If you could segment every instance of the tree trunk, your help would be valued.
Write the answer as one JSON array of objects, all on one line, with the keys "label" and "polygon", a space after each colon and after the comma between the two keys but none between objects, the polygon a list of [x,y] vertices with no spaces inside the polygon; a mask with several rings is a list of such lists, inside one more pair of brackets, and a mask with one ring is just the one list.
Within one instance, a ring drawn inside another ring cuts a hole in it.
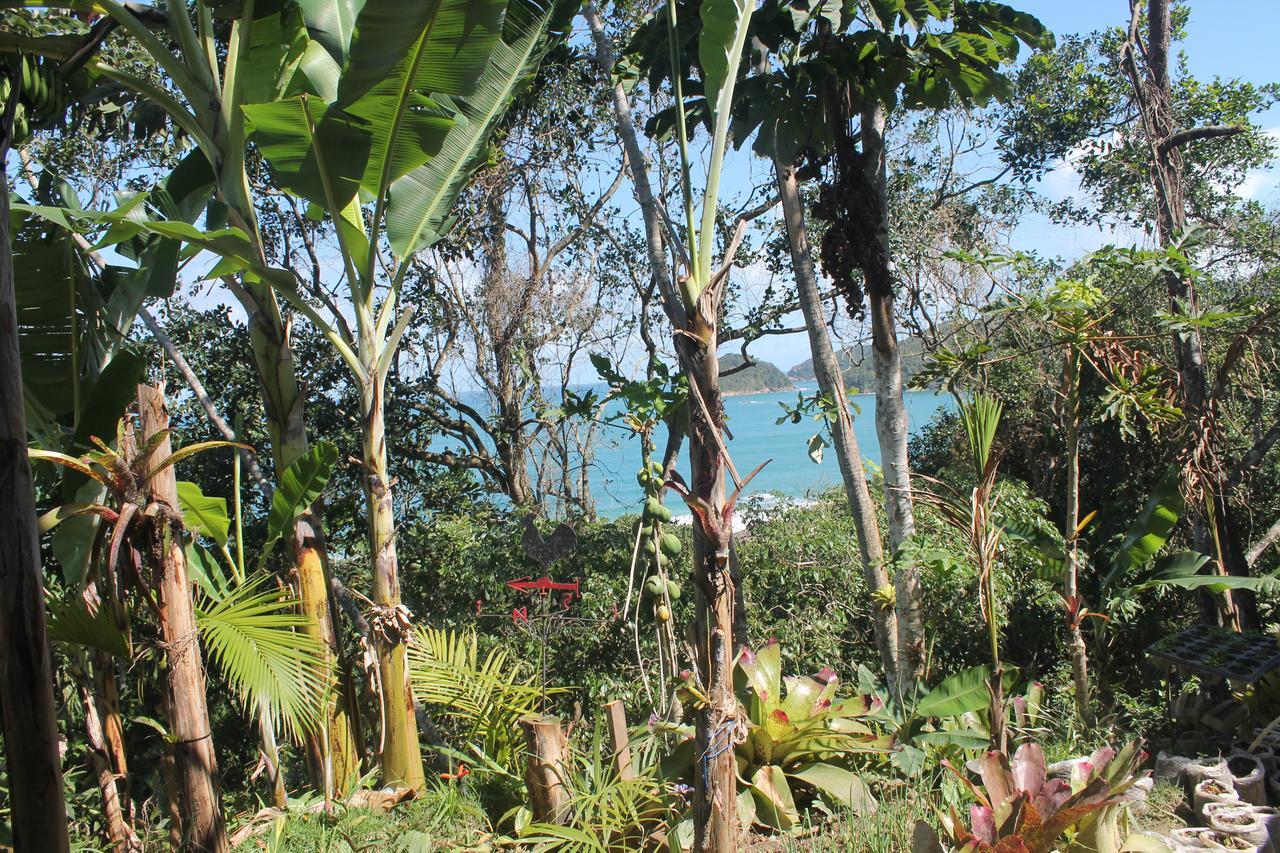
[{"label": "tree trunk", "polygon": [[567,821],[571,794],[565,783],[569,762],[568,744],[564,730],[558,719],[551,716],[524,717],[518,722],[525,736],[526,756],[525,780],[529,792],[531,813],[535,822],[562,823]]},{"label": "tree trunk", "polygon": [[[0,696],[14,849],[19,852],[68,850],[68,831],[45,614],[45,601],[36,518],[34,487],[28,456],[21,366],[17,333],[16,297],[12,259],[8,191],[0,201],[0,507],[0,622]],[[5,104],[0,125],[0,164],[7,165],[16,94]],[[19,82],[11,75],[13,89]]]},{"label": "tree trunk", "polygon": [[[1175,130],[1169,64],[1171,25],[1169,0],[1148,0],[1147,90],[1137,92],[1147,120],[1152,150],[1151,178],[1157,204],[1156,233],[1161,247],[1168,248],[1186,230],[1185,183],[1184,165],[1178,147],[1161,145]],[[1194,508],[1191,516],[1195,549],[1216,558],[1221,572],[1244,576],[1250,572],[1235,531],[1234,510],[1225,498],[1220,473],[1186,471],[1194,479],[1204,478],[1202,508]],[[1173,347],[1180,380],[1181,403],[1191,436],[1200,436],[1213,424],[1201,335],[1198,327],[1191,325],[1173,331]],[[1198,296],[1193,282],[1170,269],[1162,278],[1174,313],[1198,314]],[[1228,612],[1232,611],[1241,628],[1256,628],[1259,624],[1255,595],[1250,590],[1236,590],[1223,594]],[[1135,78],[1134,84],[1141,89],[1143,84]]]},{"label": "tree trunk", "polygon": [[[163,511],[152,520],[150,547],[151,569],[157,593],[163,649],[165,653],[164,678],[170,714],[170,729],[174,742],[175,769],[182,812],[184,842],[192,851],[223,853],[229,849],[222,810],[216,754],[213,747],[206,698],[206,682],[183,544],[184,538],[173,465],[151,477],[146,487],[151,501],[163,505]],[[140,384],[138,395],[143,444],[170,426],[162,390]],[[163,437],[152,454],[152,461],[164,460],[173,452],[168,436]]]},{"label": "tree trunk", "polygon": [[[246,299],[241,300],[250,314],[251,345],[263,395],[277,476],[309,450],[304,417],[304,401],[298,386],[289,329],[282,320],[275,295],[268,289],[246,284]],[[293,565],[303,612],[311,617],[307,632],[324,643],[330,665],[340,662],[341,652],[336,633],[337,613],[328,595],[328,564],[320,507],[311,507],[296,518],[291,542]],[[312,787],[331,799],[337,785],[344,794],[357,759],[351,710],[341,683],[334,684],[334,699],[329,708],[327,732],[307,733],[305,747]]]},{"label": "tree trunk", "polygon": [[378,667],[380,672],[383,734],[381,762],[384,785],[421,790],[426,781],[407,666],[406,633],[409,629],[407,614],[402,610],[397,560],[394,508],[385,437],[383,389],[372,364],[365,367],[369,378],[364,394],[363,462],[364,480],[373,574],[375,611],[371,621],[377,644]]},{"label": "tree trunk", "polygon": [[78,656],[73,675],[83,710],[90,768],[96,778],[102,800],[103,815],[107,838],[114,850],[120,851],[142,850],[139,840],[127,823],[113,768],[103,724],[102,704],[95,688],[86,653],[81,652]]},{"label": "tree trunk", "polygon": [[702,516],[695,510],[693,561],[697,603],[694,630],[696,662],[708,702],[695,712],[696,750],[694,809],[696,851],[731,851],[737,846],[735,735],[741,720],[733,685],[734,639],[737,586],[730,566],[733,560],[732,521],[723,517],[725,506],[725,462],[718,439],[723,433],[723,410],[720,390],[715,319],[693,313],[689,328],[677,334],[677,346],[690,386],[689,416],[690,494],[704,509]]},{"label": "tree trunk", "polygon": [[[829,427],[858,541],[865,580],[869,592],[884,597],[892,588],[885,569],[880,531],[850,411],[842,373],[828,335],[803,207],[793,168],[775,162],[775,171],[791,253],[792,265],[819,389],[834,405],[836,417]],[[893,609],[876,605],[874,630],[887,684],[897,683],[899,659],[897,617]]]},{"label": "tree trunk", "polygon": [[124,818],[128,826],[132,829],[134,820],[130,793],[127,756],[123,741],[123,720],[120,704],[114,661],[110,653],[102,650],[94,650],[92,664],[95,694],[99,702],[105,745],[113,775],[118,782]]},{"label": "tree trunk", "polygon": [[1079,520],[1079,439],[1081,419],[1080,382],[1081,355],[1073,350],[1068,352],[1065,365],[1067,392],[1065,404],[1066,434],[1066,516],[1064,528],[1065,546],[1063,593],[1067,610],[1067,625],[1070,641],[1076,710],[1082,723],[1088,726],[1093,724],[1091,708],[1087,650],[1081,626],[1080,614],[1085,608],[1078,589],[1079,570],[1078,534]]},{"label": "tree trunk", "polygon": [[[876,233],[887,268],[878,272],[864,271],[872,332],[872,348],[876,390],[876,424],[885,488],[885,504],[890,544],[894,559],[899,560],[904,543],[914,532],[913,500],[908,457],[908,424],[905,405],[901,354],[897,338],[889,230],[884,132],[886,121],[884,108],[877,100],[864,107],[861,118],[863,168],[871,191],[875,193],[878,218]],[[898,634],[898,654],[901,678],[918,677],[923,671],[925,645],[919,567],[908,561],[898,565],[895,575],[895,604]]]},{"label": "tree trunk", "polygon": [[[327,800],[335,796],[347,796],[359,774],[359,755],[356,745],[354,721],[349,712],[350,706],[345,674],[346,668],[341,660],[332,601],[327,591],[328,576],[321,549],[305,546],[297,549],[297,584],[303,611],[307,617],[306,632],[323,651],[327,671],[341,673],[331,683],[332,694],[327,716],[327,731],[308,737],[306,747],[309,772],[313,787],[323,792]],[[325,588],[313,589],[318,584]]]}]

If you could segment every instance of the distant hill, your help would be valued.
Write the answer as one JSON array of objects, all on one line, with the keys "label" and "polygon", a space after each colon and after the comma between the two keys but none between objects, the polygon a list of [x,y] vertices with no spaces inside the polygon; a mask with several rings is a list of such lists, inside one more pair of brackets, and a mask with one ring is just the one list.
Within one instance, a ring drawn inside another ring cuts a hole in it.
[{"label": "distant hill", "polygon": [[[856,388],[860,391],[874,390],[874,370],[870,343],[849,348],[836,354],[842,366],[845,387]],[[909,337],[899,342],[903,360],[903,371],[904,383],[909,383],[912,377],[924,367],[924,343],[917,337]],[[798,382],[812,382],[816,380],[812,358],[791,368],[786,375]]]},{"label": "distant hill", "polygon": [[743,357],[736,352],[720,356],[721,378],[721,389],[723,394],[735,396],[790,390],[794,387],[792,380],[775,365],[766,361],[755,359],[752,366],[729,375],[723,375],[729,370],[744,363]]}]

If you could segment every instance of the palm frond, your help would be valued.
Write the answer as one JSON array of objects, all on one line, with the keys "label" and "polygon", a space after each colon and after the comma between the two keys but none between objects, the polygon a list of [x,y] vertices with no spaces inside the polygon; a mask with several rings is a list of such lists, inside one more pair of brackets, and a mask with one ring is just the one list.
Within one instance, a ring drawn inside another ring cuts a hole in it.
[{"label": "palm frond", "polygon": [[247,709],[256,709],[261,702],[266,704],[274,721],[296,739],[320,727],[330,679],[320,642],[303,632],[307,620],[298,610],[296,601],[270,585],[267,577],[259,576],[231,589],[219,600],[207,599],[211,606],[197,609],[197,623],[209,655]]},{"label": "palm frond", "polygon": [[481,660],[476,633],[427,628],[419,628],[409,648],[410,680],[416,697],[423,703],[441,708],[445,714],[461,722],[468,729],[468,737],[483,744],[484,752],[509,769],[514,768],[519,754],[518,718],[536,712],[541,698],[558,690],[545,691],[533,685],[503,648],[494,648]]}]

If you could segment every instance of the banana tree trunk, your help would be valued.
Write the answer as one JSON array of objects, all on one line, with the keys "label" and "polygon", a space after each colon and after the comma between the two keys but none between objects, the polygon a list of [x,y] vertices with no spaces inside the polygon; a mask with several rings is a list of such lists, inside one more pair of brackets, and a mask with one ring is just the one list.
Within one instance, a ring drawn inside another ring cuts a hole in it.
[{"label": "banana tree trunk", "polygon": [[[306,747],[310,774],[313,786],[324,792],[327,799],[348,794],[355,779],[359,774],[359,756],[356,746],[354,722],[349,712],[350,705],[345,676],[341,675],[331,683],[332,696],[328,700],[327,731],[317,736],[308,737]],[[324,651],[326,669],[340,673],[347,672],[339,657],[339,648],[331,597],[327,593],[327,576],[321,550],[305,546],[297,549],[298,587],[303,610],[307,617],[306,632]],[[311,588],[317,584],[326,588],[318,589]]]},{"label": "banana tree trunk", "polygon": [[[0,695],[14,847],[16,851],[68,850],[68,832],[48,641],[45,624],[45,604],[32,475],[28,459],[22,376],[18,346],[16,301],[10,227],[8,191],[0,193],[0,457],[0,572]],[[15,94],[5,106],[0,124],[0,164],[6,165],[17,98]]]},{"label": "banana tree trunk", "polygon": [[[249,312],[251,346],[263,396],[277,475],[309,451],[304,414],[304,401],[298,386],[294,357],[288,327],[283,322],[276,297],[268,288],[246,284],[241,301]],[[308,616],[307,633],[324,643],[329,672],[341,672],[335,610],[328,594],[327,553],[319,507],[310,507],[295,519],[291,547],[295,580],[304,613]],[[335,677],[325,730],[307,734],[304,741],[311,786],[329,798],[346,792],[353,775],[358,756],[350,706],[340,678]]]},{"label": "banana tree trunk", "polygon": [[374,374],[374,366],[371,362],[366,369],[369,380],[364,390],[363,471],[372,560],[375,611],[371,621],[376,641],[380,679],[383,731],[381,759],[383,784],[421,790],[425,776],[407,664],[406,634],[409,629],[407,614],[402,610],[397,560],[394,508],[385,437],[383,387]]},{"label": "banana tree trunk", "polygon": [[[207,706],[205,676],[183,543],[184,539],[173,465],[151,477],[146,487],[151,501],[164,505],[165,511],[154,518],[150,545],[152,573],[156,583],[162,646],[165,653],[164,678],[170,714],[170,730],[174,740],[175,767],[183,822],[183,840],[188,849],[202,853],[223,853],[229,849],[222,807],[218,771]],[[138,394],[143,443],[170,427],[162,390],[140,384]],[[151,458],[159,462],[173,452],[167,435],[160,440]]]},{"label": "banana tree trunk", "polygon": [[[886,268],[874,271],[864,270],[870,312],[876,400],[876,426],[884,478],[886,512],[890,544],[894,557],[900,558],[905,541],[914,534],[913,500],[908,457],[908,422],[905,408],[901,353],[897,337],[888,214],[884,133],[886,118],[883,106],[877,100],[864,107],[861,119],[863,165],[871,191],[875,194],[878,217],[876,236]],[[897,621],[900,675],[917,677],[922,673],[925,649],[922,598],[919,567],[907,560],[898,565],[895,577],[895,606]]]},{"label": "banana tree trunk", "polygon": [[1079,561],[1078,540],[1079,514],[1079,442],[1081,407],[1079,383],[1080,379],[1081,356],[1072,350],[1067,356],[1065,367],[1067,387],[1066,405],[1066,508],[1065,533],[1066,542],[1064,566],[1063,593],[1067,609],[1067,625],[1071,651],[1076,710],[1081,721],[1087,725],[1092,725],[1087,648],[1081,627],[1080,613],[1085,608],[1079,594]]},{"label": "banana tree trunk", "polygon": [[820,391],[833,402],[836,416],[829,427],[857,537],[865,581],[875,603],[874,630],[876,644],[880,654],[887,684],[897,684],[899,660],[897,614],[887,603],[894,589],[885,569],[880,528],[868,486],[863,460],[851,416],[843,377],[827,331],[803,205],[793,168],[775,162],[775,175],[781,201],[799,300],[808,335],[815,373]]},{"label": "banana tree trunk", "polygon": [[696,711],[696,752],[694,809],[696,851],[729,851],[737,849],[735,736],[740,714],[733,686],[735,614],[738,593],[731,567],[733,562],[732,519],[725,517],[725,460],[720,448],[723,423],[715,322],[694,311],[688,328],[677,335],[677,346],[690,387],[689,417],[690,491],[695,516],[693,558],[696,593],[694,636],[698,673],[706,692],[706,705]]}]

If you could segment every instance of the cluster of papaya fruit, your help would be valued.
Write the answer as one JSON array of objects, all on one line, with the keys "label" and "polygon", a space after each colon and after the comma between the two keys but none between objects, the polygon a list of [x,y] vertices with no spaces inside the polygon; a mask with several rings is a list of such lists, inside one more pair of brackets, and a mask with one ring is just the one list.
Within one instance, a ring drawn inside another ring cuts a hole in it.
[{"label": "cluster of papaya fruit", "polygon": [[[661,569],[682,551],[682,542],[674,532],[662,531],[661,525],[672,521],[674,515],[662,502],[658,496],[663,483],[663,467],[658,461],[649,461],[637,475],[637,480],[647,495],[641,520],[640,537],[644,553],[650,557],[656,569]],[[645,583],[644,592],[654,603],[654,615],[659,621],[666,622],[671,618],[669,603],[679,600],[682,590],[678,582],[660,571],[650,576]]]}]

